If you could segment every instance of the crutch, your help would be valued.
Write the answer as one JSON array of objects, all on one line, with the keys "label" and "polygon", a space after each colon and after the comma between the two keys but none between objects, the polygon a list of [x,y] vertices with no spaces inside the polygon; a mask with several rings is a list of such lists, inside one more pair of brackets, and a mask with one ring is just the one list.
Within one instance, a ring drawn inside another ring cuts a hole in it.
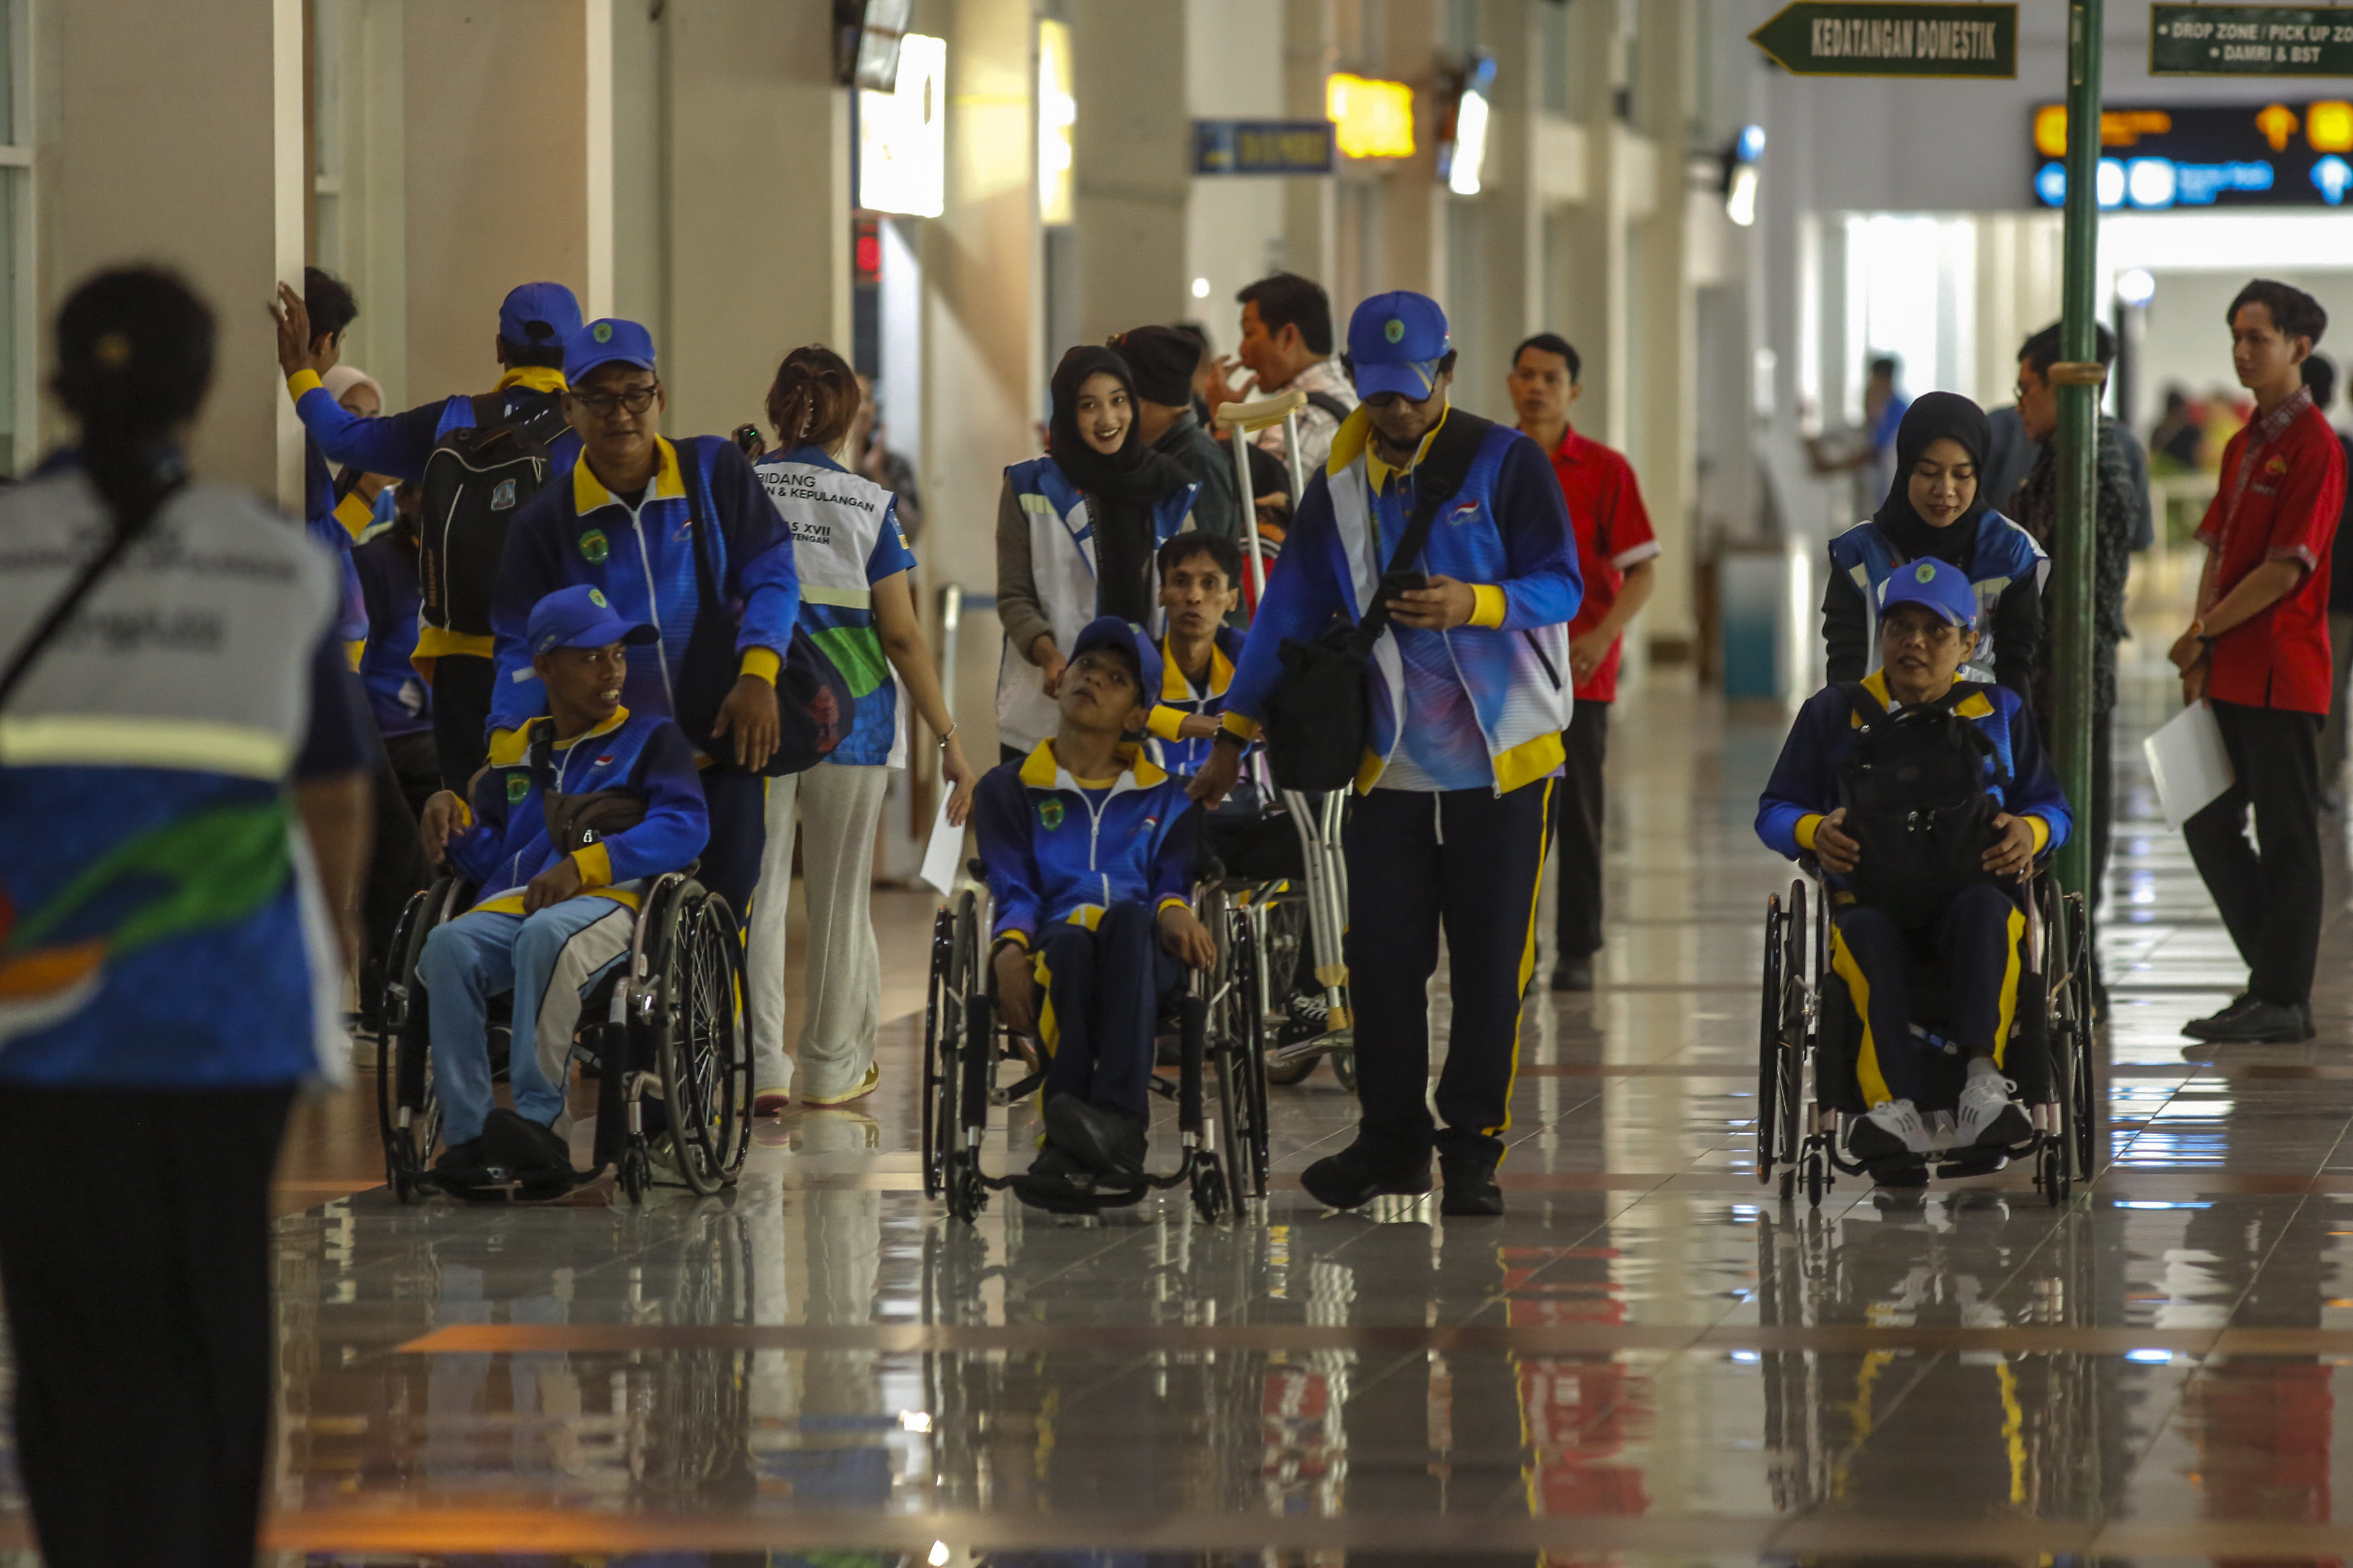
[{"label": "crutch", "polygon": [[[1309,933],[1316,979],[1325,991],[1327,1032],[1309,1047],[1319,1052],[1353,1044],[1353,1026],[1341,936],[1345,925],[1346,889],[1341,835],[1345,792],[1333,791],[1315,803],[1299,792],[1285,790],[1282,796],[1301,842],[1307,883]],[[1305,393],[1294,390],[1250,403],[1228,403],[1219,409],[1214,422],[1230,436],[1238,491],[1249,535],[1249,564],[1254,605],[1263,601],[1264,574],[1247,447],[1248,435],[1280,424],[1284,427],[1294,513],[1303,492],[1303,470],[1299,458],[1298,412],[1308,405]]]}]

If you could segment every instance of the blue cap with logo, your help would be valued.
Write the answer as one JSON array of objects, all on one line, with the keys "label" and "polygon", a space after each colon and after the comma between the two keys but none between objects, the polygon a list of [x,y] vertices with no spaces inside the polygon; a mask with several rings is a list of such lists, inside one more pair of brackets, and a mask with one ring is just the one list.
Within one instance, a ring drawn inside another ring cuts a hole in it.
[{"label": "blue cap with logo", "polygon": [[639,323],[621,319],[601,319],[586,325],[571,335],[565,343],[564,371],[566,382],[575,386],[588,374],[608,363],[625,363],[651,372],[656,369],[655,347],[649,332]]},{"label": "blue cap with logo", "polygon": [[1139,701],[1147,708],[1158,700],[1163,681],[1163,661],[1158,649],[1144,628],[1114,616],[1103,616],[1089,623],[1078,635],[1069,657],[1073,660],[1087,650],[1100,647],[1123,650],[1135,655],[1139,669],[1141,685]]},{"label": "blue cap with logo", "polygon": [[1435,300],[1416,292],[1398,290],[1366,298],[1353,312],[1347,336],[1347,356],[1356,388],[1360,399],[1388,392],[1419,402],[1431,395],[1440,363],[1451,346],[1445,314]]},{"label": "blue cap with logo", "polygon": [[1952,564],[1925,558],[1896,568],[1879,588],[1880,618],[1899,604],[1918,604],[1935,610],[1950,624],[1964,628],[1973,627],[1978,607],[1973,587],[1966,573]]},{"label": "blue cap with logo", "polygon": [[525,348],[562,348],[581,327],[582,316],[576,298],[569,288],[560,283],[543,281],[523,284],[508,292],[499,314],[499,336],[508,342]]},{"label": "blue cap with logo", "polygon": [[562,647],[602,648],[617,642],[639,647],[652,643],[659,634],[652,625],[628,623],[617,615],[600,588],[580,584],[545,595],[533,607],[527,625],[526,644],[533,658]]}]

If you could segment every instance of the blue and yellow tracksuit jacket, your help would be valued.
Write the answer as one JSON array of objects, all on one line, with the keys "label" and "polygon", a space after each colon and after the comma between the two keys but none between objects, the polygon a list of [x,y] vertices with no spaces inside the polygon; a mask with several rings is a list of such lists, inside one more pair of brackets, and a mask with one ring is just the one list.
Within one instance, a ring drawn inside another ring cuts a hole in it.
[{"label": "blue and yellow tracksuit jacket", "polygon": [[511,525],[491,609],[497,668],[490,721],[491,758],[495,763],[515,761],[520,724],[544,712],[544,700],[523,637],[532,610],[549,592],[583,583],[602,589],[621,620],[655,626],[659,640],[629,649],[622,701],[635,711],[671,716],[694,623],[702,611],[691,518],[709,520],[712,561],[723,612],[733,616],[741,671],[774,681],[798,616],[800,595],[792,538],[748,460],[731,441],[709,437],[658,441],[659,462],[649,496],[635,511],[608,492],[586,461],[574,466],[568,482],[552,484],[518,510]]},{"label": "blue and yellow tracksuit jacket", "polygon": [[[325,460],[414,484],[420,480],[435,446],[452,430],[472,428],[477,422],[473,397],[460,394],[394,415],[368,417],[353,414],[338,403],[315,373],[305,370],[289,378],[287,385],[310,437],[311,451],[323,459],[313,466],[312,490],[326,478]],[[501,399],[501,417],[511,420],[527,417],[567,389],[561,371],[551,367],[522,367],[505,372],[492,392]],[[463,634],[427,625],[419,629],[417,657],[428,660],[448,655],[490,656],[492,650]],[[577,461],[581,445],[576,434],[566,427],[549,445],[553,480],[564,478]],[[360,536],[370,516],[369,505],[354,494],[332,509],[332,515],[355,540]]]},{"label": "blue and yellow tracksuit jacket", "polygon": [[[1854,746],[1861,722],[1847,697],[1832,686],[1814,694],[1801,709],[1760,799],[1755,831],[1767,847],[1792,859],[1810,851],[1820,821],[1839,805],[1837,769]],[[2072,816],[2057,777],[2042,748],[2037,725],[2023,699],[2007,688],[1990,687],[1957,703],[1956,715],[1976,722],[1989,737],[2009,783],[1996,782],[1990,792],[2008,814],[2026,816],[2037,824],[2038,855],[2064,843],[2072,828]],[[1874,671],[1861,682],[1882,704],[1892,709],[1883,672]]]},{"label": "blue and yellow tracksuit jacket", "polygon": [[354,548],[352,553],[362,588],[369,630],[357,670],[382,736],[389,739],[432,729],[431,692],[410,661],[418,641],[418,615],[422,601],[414,544],[388,532]]},{"label": "blue and yellow tracksuit jacket", "polygon": [[708,816],[692,747],[673,721],[657,715],[633,713],[623,705],[610,720],[565,743],[554,741],[551,718],[529,721],[521,762],[488,767],[474,782],[465,830],[449,837],[446,852],[458,872],[479,886],[476,909],[520,914],[528,882],[564,858],[551,839],[550,818],[596,820],[595,808],[604,801],[624,801],[643,810],[636,823],[569,852],[580,869],[584,892],[636,907],[641,879],[687,868],[708,842]]},{"label": "blue and yellow tracksuit jacket", "polygon": [[[1477,453],[1459,488],[1443,502],[1419,562],[1407,564],[1472,584],[1478,601],[1470,623],[1445,633],[1388,626],[1377,645],[1367,678],[1372,732],[1356,787],[1370,790],[1401,748],[1441,788],[1484,787],[1502,794],[1558,773],[1571,706],[1567,627],[1583,597],[1576,542],[1564,499],[1546,455],[1514,428],[1475,421],[1482,428]],[[1286,640],[1312,641],[1338,614],[1360,621],[1416,504],[1414,473],[1446,422],[1471,416],[1449,410],[1408,469],[1392,469],[1371,452],[1369,415],[1360,408],[1342,423],[1324,471],[1309,481],[1226,698],[1226,728],[1253,736],[1282,672],[1281,648]]]},{"label": "blue and yellow tracksuit jacket", "polygon": [[1162,690],[1156,703],[1149,710],[1146,727],[1155,761],[1167,773],[1187,777],[1199,773],[1216,742],[1213,738],[1184,739],[1177,731],[1183,718],[1192,714],[1220,715],[1246,639],[1243,631],[1222,626],[1215,633],[1209,668],[1203,686],[1196,688],[1179,667],[1165,637],[1161,644],[1164,675]]},{"label": "blue and yellow tracksuit jacket", "polygon": [[1010,939],[1034,949],[1041,927],[1059,922],[1095,927],[1107,907],[1122,901],[1145,900],[1158,909],[1172,901],[1189,907],[1198,818],[1183,784],[1149,761],[1132,744],[1119,748],[1123,769],[1096,799],[1057,762],[1050,738],[1019,763],[1005,763],[986,774],[976,788],[974,820],[997,913],[992,940]]}]

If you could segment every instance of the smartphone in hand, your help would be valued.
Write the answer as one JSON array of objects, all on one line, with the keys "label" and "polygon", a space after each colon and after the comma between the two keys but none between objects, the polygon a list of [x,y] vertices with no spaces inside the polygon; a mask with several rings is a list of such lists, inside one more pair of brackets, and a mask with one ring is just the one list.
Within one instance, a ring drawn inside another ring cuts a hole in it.
[{"label": "smartphone in hand", "polygon": [[1385,573],[1379,584],[1378,596],[1380,601],[1394,605],[1393,601],[1402,594],[1425,590],[1429,585],[1428,576],[1422,571],[1409,569],[1397,569]]}]

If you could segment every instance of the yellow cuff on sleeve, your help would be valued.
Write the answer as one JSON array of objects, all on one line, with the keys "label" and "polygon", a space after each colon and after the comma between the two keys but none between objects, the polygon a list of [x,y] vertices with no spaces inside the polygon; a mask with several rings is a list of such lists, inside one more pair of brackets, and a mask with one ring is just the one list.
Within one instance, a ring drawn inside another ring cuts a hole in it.
[{"label": "yellow cuff on sleeve", "polygon": [[997,946],[1014,945],[1025,952],[1032,950],[1029,934],[1018,929],[1008,929],[998,933],[992,943],[992,952]]},{"label": "yellow cuff on sleeve", "polygon": [[455,795],[455,792],[451,792],[456,801],[458,815],[458,825],[460,829],[470,830],[477,823],[470,803],[462,796]]},{"label": "yellow cuff on sleeve", "polygon": [[1172,905],[1185,910],[1189,913],[1191,909],[1189,900],[1180,895],[1173,894],[1163,897],[1155,910],[1155,917],[1166,912]]},{"label": "yellow cuff on sleeve", "polygon": [[1154,705],[1148,713],[1146,729],[1149,733],[1164,741],[1174,742],[1180,738],[1179,728],[1186,715],[1182,710],[1166,703]]},{"label": "yellow cuff on sleeve", "polygon": [[373,504],[354,490],[336,505],[332,515],[356,542],[374,519]]},{"label": "yellow cuff on sleeve", "polygon": [[579,869],[584,888],[609,887],[613,880],[608,849],[600,840],[573,851],[570,857]]},{"label": "yellow cuff on sleeve", "polygon": [[1817,829],[1825,819],[1825,814],[1809,814],[1799,818],[1793,830],[1793,837],[1801,849],[1810,852],[1815,848],[1815,840]]},{"label": "yellow cuff on sleeve", "polygon": [[1475,603],[1470,624],[1474,626],[1494,629],[1503,626],[1509,604],[1504,591],[1499,585],[1485,584],[1472,584]]},{"label": "yellow cuff on sleeve", "polygon": [[514,766],[524,761],[528,727],[522,728],[493,731],[489,738],[487,761],[492,766]]},{"label": "yellow cuff on sleeve", "polygon": [[773,650],[765,647],[754,647],[744,650],[741,658],[740,674],[754,676],[775,687],[781,662],[780,657]]},{"label": "yellow cuff on sleeve", "polygon": [[287,378],[287,384],[290,395],[298,401],[311,389],[323,387],[322,380],[315,371],[304,369]]},{"label": "yellow cuff on sleeve", "polygon": [[1261,731],[1261,724],[1233,710],[1229,710],[1222,714],[1221,726],[1227,731],[1237,735],[1246,740],[1256,740]]},{"label": "yellow cuff on sleeve", "polygon": [[343,647],[350,668],[356,673],[360,668],[365,647],[364,639],[346,641]]},{"label": "yellow cuff on sleeve", "polygon": [[2023,819],[2029,824],[2033,836],[2033,853],[2038,856],[2042,854],[2050,841],[2051,830],[2048,822],[2039,816],[2028,815]]}]

